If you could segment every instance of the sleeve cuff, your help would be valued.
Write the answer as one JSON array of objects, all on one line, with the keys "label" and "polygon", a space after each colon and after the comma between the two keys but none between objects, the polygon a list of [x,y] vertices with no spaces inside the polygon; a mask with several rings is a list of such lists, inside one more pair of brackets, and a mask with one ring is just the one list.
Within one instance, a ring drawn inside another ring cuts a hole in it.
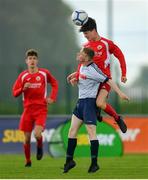
[{"label": "sleeve cuff", "polygon": [[104,81],[103,83],[106,83],[110,78],[107,77]]}]

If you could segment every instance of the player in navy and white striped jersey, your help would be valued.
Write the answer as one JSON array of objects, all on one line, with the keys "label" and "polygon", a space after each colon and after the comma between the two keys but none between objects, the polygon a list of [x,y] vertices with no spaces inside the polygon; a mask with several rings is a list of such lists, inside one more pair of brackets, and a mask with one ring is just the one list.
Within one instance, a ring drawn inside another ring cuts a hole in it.
[{"label": "player in navy and white striped jersey", "polygon": [[[78,83],[79,98],[75,108],[73,112],[71,124],[71,126],[69,130],[67,151],[66,162],[64,166],[64,173],[67,173],[71,168],[75,167],[76,163],[73,159],[74,151],[77,144],[77,138],[76,140],[77,133],[83,122],[86,126],[86,128],[89,136],[91,148],[91,164],[88,170],[89,173],[94,172],[96,172],[99,168],[99,164],[98,166],[97,162],[99,143],[96,134],[96,126],[97,114],[96,99],[98,91],[101,82],[102,83],[107,82],[113,89],[122,99],[129,100],[128,96],[125,95],[112,80],[107,77],[97,66],[92,60],[94,55],[94,51],[92,49],[88,48],[84,48],[79,52],[77,57],[78,61],[82,64],[77,75],[77,78],[75,77],[69,80],[72,85]],[[77,80],[78,77],[78,82]]]}]

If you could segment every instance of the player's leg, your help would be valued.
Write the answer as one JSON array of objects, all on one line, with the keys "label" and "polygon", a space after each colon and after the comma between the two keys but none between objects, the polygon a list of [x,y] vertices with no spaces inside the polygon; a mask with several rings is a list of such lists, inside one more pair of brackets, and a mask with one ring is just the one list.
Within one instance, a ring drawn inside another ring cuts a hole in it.
[{"label": "player's leg", "polygon": [[68,143],[66,155],[66,163],[64,165],[64,173],[66,173],[76,165],[75,161],[73,159],[75,149],[77,144],[77,140],[76,137],[77,133],[83,122],[82,120],[77,117],[73,114],[72,116],[71,125],[69,130],[68,139]]},{"label": "player's leg", "polygon": [[31,137],[31,132],[24,132],[25,139],[24,144],[24,152],[26,160],[25,168],[26,167],[31,167],[31,147],[30,143]]},{"label": "player's leg", "polygon": [[35,121],[34,135],[36,139],[37,143],[37,151],[36,156],[37,160],[41,160],[43,156],[43,142],[42,133],[44,130],[46,122],[47,116],[47,108],[46,106],[42,107],[44,106],[36,106],[35,108],[34,106],[33,117]]},{"label": "player's leg", "polygon": [[35,125],[34,131],[34,135],[36,139],[37,143],[37,151],[36,156],[37,160],[41,160],[43,156],[43,139],[42,141],[43,137],[42,139],[42,133],[44,128],[43,127],[39,125]]},{"label": "player's leg", "polygon": [[96,172],[99,168],[98,164],[97,163],[98,154],[99,144],[96,134],[96,126],[97,120],[96,109],[97,111],[96,103],[96,99],[90,98],[91,99],[87,99],[85,103],[84,114],[84,121],[89,137],[90,143],[91,159],[91,164],[88,170],[89,173],[94,172]]},{"label": "player's leg", "polygon": [[90,173],[96,172],[99,168],[99,166],[97,162],[98,156],[99,142],[96,135],[96,125],[86,125],[86,128],[89,136],[90,142],[91,158],[91,164],[88,170],[89,174]]},{"label": "player's leg", "polygon": [[108,103],[106,103],[108,95],[108,90],[106,89],[100,89],[99,94],[98,94],[96,102],[97,106],[103,110],[109,115],[112,116],[117,123],[122,132],[125,133],[127,131],[127,127],[122,118],[120,117],[122,116],[119,116],[113,107]]},{"label": "player's leg", "polygon": [[23,114],[22,114],[19,126],[19,129],[24,132],[25,141],[24,142],[23,147],[25,156],[26,162],[25,166],[28,167],[32,166],[31,165],[31,147],[30,142],[31,138],[31,134],[33,127],[33,123],[31,119],[30,112],[30,110],[26,108],[25,107]]},{"label": "player's leg", "polygon": [[77,140],[76,136],[79,129],[83,122],[81,121],[83,120],[81,120],[73,114],[72,117],[71,124],[68,135],[68,140],[67,155],[66,162],[68,162],[68,161],[73,159],[74,152],[77,144]]}]

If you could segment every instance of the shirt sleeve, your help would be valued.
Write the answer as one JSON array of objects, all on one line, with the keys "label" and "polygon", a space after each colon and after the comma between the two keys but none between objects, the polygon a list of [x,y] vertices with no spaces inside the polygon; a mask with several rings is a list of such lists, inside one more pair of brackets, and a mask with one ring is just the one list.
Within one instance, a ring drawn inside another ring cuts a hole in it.
[{"label": "shirt sleeve", "polygon": [[49,95],[49,96],[52,100],[56,101],[58,92],[58,82],[52,74],[48,71],[47,72],[47,82],[50,83],[51,87],[51,91]]},{"label": "shirt sleeve", "polygon": [[75,76],[78,81],[79,77],[81,64],[78,64],[77,71],[76,72],[76,76]]},{"label": "shirt sleeve", "polygon": [[111,41],[109,41],[109,52],[115,56],[119,61],[122,74],[122,76],[126,76],[126,65],[125,58],[120,48],[115,44]]},{"label": "shirt sleeve", "polygon": [[13,96],[16,97],[20,95],[23,91],[23,84],[21,78],[21,73],[13,85],[12,92]]},{"label": "shirt sleeve", "polygon": [[92,64],[87,75],[85,76],[89,79],[90,79],[94,80],[99,82],[97,83],[103,83],[108,81],[109,79],[98,67],[93,64],[93,66]]}]

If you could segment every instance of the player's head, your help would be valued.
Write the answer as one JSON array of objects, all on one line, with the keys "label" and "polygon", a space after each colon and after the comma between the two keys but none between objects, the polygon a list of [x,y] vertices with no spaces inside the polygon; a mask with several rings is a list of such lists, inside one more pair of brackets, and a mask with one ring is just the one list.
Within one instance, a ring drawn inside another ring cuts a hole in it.
[{"label": "player's head", "polygon": [[34,49],[30,49],[26,51],[26,57],[31,56],[36,56],[38,59],[38,52]]},{"label": "player's head", "polygon": [[89,17],[87,22],[82,26],[81,25],[80,32],[82,32],[91,31],[95,29],[97,32],[97,27],[96,22],[93,18]]},{"label": "player's head", "polygon": [[94,55],[94,51],[90,48],[83,48],[81,51],[85,53],[87,55],[88,59],[88,61],[91,61],[93,58],[95,54]]},{"label": "player's head", "polygon": [[87,22],[82,26],[81,27],[79,31],[82,32],[83,32],[84,36],[89,40],[93,40],[97,38],[96,37],[98,33],[97,32],[97,28],[96,21],[90,17],[89,17]]},{"label": "player's head", "polygon": [[83,63],[81,64],[86,63],[92,61],[92,60],[94,56],[94,51],[90,48],[82,48],[78,54],[77,57],[77,61],[78,59],[79,63]]},{"label": "player's head", "polygon": [[26,51],[26,63],[30,69],[31,68],[37,67],[38,61],[38,52],[37,51],[33,49],[30,49]]}]

